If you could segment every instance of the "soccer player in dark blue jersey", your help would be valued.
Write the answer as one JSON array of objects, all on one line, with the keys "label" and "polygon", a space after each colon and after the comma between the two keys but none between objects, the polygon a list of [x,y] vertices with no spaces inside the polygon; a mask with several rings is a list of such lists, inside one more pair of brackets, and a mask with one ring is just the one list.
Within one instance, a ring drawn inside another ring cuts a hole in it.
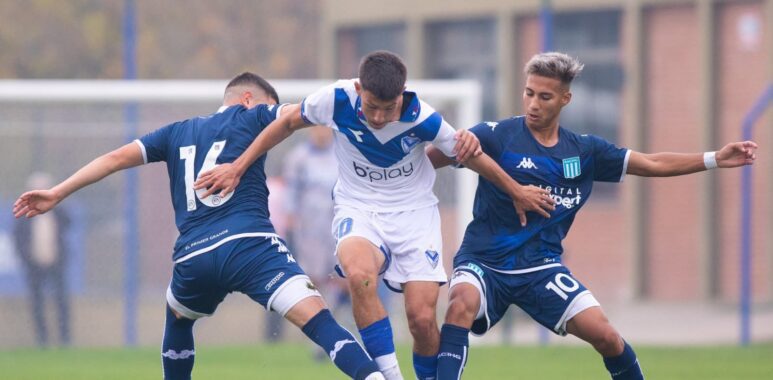
[{"label": "soccer player in dark blue jersey", "polygon": [[264,169],[265,155],[249,167],[237,189],[223,198],[218,195],[202,196],[203,191],[194,192],[193,184],[197,174],[210,169],[220,163],[233,161],[281,112],[276,92],[266,80],[252,73],[243,73],[232,80],[226,87],[223,106],[215,113],[170,124],[92,161],[63,182],[48,190],[33,190],[25,193],[15,202],[13,212],[16,217],[32,217],[47,212],[72,193],[117,171],[152,162],[165,161],[168,170],[171,196],[179,232],[173,254],[174,266],[172,280],[166,293],[168,307],[162,350],[162,359],[165,379],[190,379],[195,355],[193,333],[195,319],[211,315],[227,294],[233,291],[242,292],[269,310],[280,313],[326,351],[335,365],[349,376],[358,379],[383,379],[378,367],[352,335],[334,320],[319,293],[274,230],[268,211],[268,192]]},{"label": "soccer player in dark blue jersey", "polygon": [[[559,111],[571,101],[570,84],[583,68],[578,61],[562,53],[543,53],[533,57],[525,66],[526,83],[523,95],[525,115],[495,122],[482,123],[470,129],[478,136],[484,152],[494,159],[520,185],[534,185],[550,191],[555,207],[548,218],[531,213],[528,225],[521,222],[510,204],[510,198],[484,178],[479,179],[473,210],[474,219],[467,227],[461,247],[455,258],[445,322],[441,329],[441,344],[438,359],[438,380],[460,379],[467,357],[469,331],[481,336],[498,322],[511,304],[517,305],[543,326],[560,335],[572,334],[589,343],[603,356],[604,363],[613,379],[644,379],[635,353],[610,323],[594,297],[561,262],[562,243],[578,211],[588,199],[594,181],[619,182],[627,174],[651,177],[679,176],[718,167],[727,168],[753,164],[757,144],[751,141],[731,143],[716,152],[687,154],[673,153],[646,154],[617,147],[599,137],[575,134],[559,125]],[[433,149],[429,154],[436,167],[453,162],[438,151]]]},{"label": "soccer player in dark blue jersey", "polygon": [[403,380],[393,343],[391,322],[374,285],[380,275],[395,290],[403,293],[409,330],[414,339],[413,350],[414,373],[419,380],[432,380],[436,375],[439,334],[436,318],[436,306],[440,285],[448,280],[442,264],[442,242],[437,200],[432,191],[435,173],[425,154],[425,145],[430,143],[450,155],[454,154],[469,167],[505,189],[521,213],[533,210],[548,216],[546,209],[553,209],[548,192],[533,186],[518,186],[489,156],[472,154],[480,149],[474,135],[466,131],[456,132],[434,109],[405,87],[407,70],[400,57],[388,51],[375,51],[361,60],[359,78],[339,81],[312,94],[267,127],[239,159],[200,176],[196,188],[209,189],[205,194],[229,194],[246,168],[267,151],[291,135],[295,130],[315,125],[325,125],[335,130],[335,151],[339,167],[339,179],[333,191],[335,210],[332,231],[337,239],[336,256],[349,285],[353,314],[364,345],[388,380]]}]

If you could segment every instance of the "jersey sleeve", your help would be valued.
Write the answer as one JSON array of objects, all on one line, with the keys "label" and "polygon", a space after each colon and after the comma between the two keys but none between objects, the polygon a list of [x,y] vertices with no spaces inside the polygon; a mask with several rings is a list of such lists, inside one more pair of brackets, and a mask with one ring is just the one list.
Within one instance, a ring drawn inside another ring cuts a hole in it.
[{"label": "jersey sleeve", "polygon": [[591,140],[593,149],[594,175],[594,181],[609,182],[621,182],[627,168],[626,168],[630,151],[625,148],[619,148],[613,144],[603,139],[596,136],[588,136]]},{"label": "jersey sleeve", "polygon": [[493,128],[489,123],[483,122],[471,128],[470,127],[470,132],[474,133],[479,140],[481,145],[481,149],[490,157],[495,159],[501,156],[502,152],[502,136],[497,136],[495,132],[496,125],[495,123]]},{"label": "jersey sleeve", "polygon": [[249,110],[250,117],[254,117],[257,121],[260,126],[264,127],[280,117],[282,108],[287,104],[275,105],[261,104]]},{"label": "jersey sleeve", "polygon": [[455,136],[456,130],[439,115],[439,113],[435,113],[436,117],[440,118],[440,125],[436,137],[432,140],[432,144],[443,152],[447,156],[452,158],[456,156],[455,152],[453,151],[456,143]]},{"label": "jersey sleeve", "polygon": [[153,162],[166,161],[168,157],[169,143],[172,132],[177,123],[174,123],[149,133],[134,141],[140,146],[145,164]]},{"label": "jersey sleeve", "polygon": [[335,91],[338,86],[338,82],[320,89],[308,96],[301,102],[301,115],[305,122],[309,124],[324,125],[332,125],[335,102]]}]

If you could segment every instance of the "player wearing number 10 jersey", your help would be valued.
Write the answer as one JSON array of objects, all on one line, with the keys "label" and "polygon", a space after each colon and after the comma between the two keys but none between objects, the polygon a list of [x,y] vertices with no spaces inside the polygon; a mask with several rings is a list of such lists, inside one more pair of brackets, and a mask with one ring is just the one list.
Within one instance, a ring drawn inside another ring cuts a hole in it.
[{"label": "player wearing number 10 jersey", "polygon": [[[649,154],[618,148],[598,137],[573,133],[559,125],[559,111],[571,101],[570,83],[583,67],[577,60],[561,53],[543,53],[535,56],[527,63],[523,105],[526,115],[495,122],[481,123],[470,130],[479,137],[482,148],[518,183],[549,189],[555,208],[547,218],[532,214],[527,224],[517,224],[515,211],[508,207],[507,196],[482,177],[479,182],[474,203],[474,219],[468,226],[460,249],[455,258],[445,322],[442,328],[437,380],[460,379],[467,357],[468,333],[483,334],[499,321],[511,304],[516,305],[545,327],[560,335],[572,334],[589,343],[600,353],[612,380],[640,380],[643,375],[634,351],[611,325],[594,297],[561,262],[563,240],[571,226],[576,214],[590,196],[594,181],[620,182],[626,174],[653,177],[678,176],[718,167],[735,167],[754,163],[756,144],[750,141],[731,143],[716,152],[686,154],[665,152]],[[443,157],[438,151],[431,151],[430,156],[436,166]]]},{"label": "player wearing number 10 jersey", "polygon": [[203,197],[193,190],[196,174],[237,158],[265,127],[279,116],[281,110],[275,90],[263,78],[251,73],[243,73],[232,80],[226,87],[223,106],[214,114],[173,123],[94,160],[63,182],[49,190],[38,190],[24,193],[14,205],[15,217],[33,217],[49,210],[70,194],[116,171],[152,162],[165,161],[170,179],[170,189],[179,235],[173,254],[174,265],[172,279],[166,293],[168,307],[162,352],[165,379],[190,379],[195,355],[192,327],[196,319],[211,315],[227,294],[233,291],[242,292],[271,311],[276,311],[300,328],[308,337],[325,350],[336,365],[350,377],[358,379],[383,379],[378,367],[350,333],[337,324],[314,286],[276,233],[269,219],[268,192],[264,170],[265,155],[252,165],[235,191],[224,197],[214,196]]}]

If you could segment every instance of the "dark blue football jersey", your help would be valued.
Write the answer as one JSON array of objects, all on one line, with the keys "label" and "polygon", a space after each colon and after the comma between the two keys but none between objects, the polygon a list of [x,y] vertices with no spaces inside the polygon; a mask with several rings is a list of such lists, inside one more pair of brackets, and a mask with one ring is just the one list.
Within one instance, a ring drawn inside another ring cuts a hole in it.
[{"label": "dark blue football jersey", "polygon": [[545,218],[533,212],[527,213],[527,227],[521,226],[510,197],[486,179],[480,177],[474,201],[473,220],[467,227],[461,247],[454,261],[455,267],[467,260],[474,260],[494,269],[502,271],[526,271],[559,264],[563,250],[562,243],[579,209],[584,205],[591,193],[594,181],[615,182],[621,181],[625,172],[630,150],[619,148],[596,136],[576,134],[560,127],[558,143],[550,148],[538,143],[526,126],[524,117],[515,117],[497,122],[484,122],[470,129],[479,138],[484,152],[494,159],[509,175],[522,185],[535,185],[548,190],[556,203],[556,209],[551,214],[551,218]]},{"label": "dark blue football jersey", "polygon": [[166,161],[170,183],[170,190],[179,236],[175,245],[173,259],[177,261],[205,252],[233,239],[275,233],[269,218],[268,203],[268,192],[264,167],[266,156],[260,157],[245,173],[235,191],[224,197],[217,195],[201,198],[202,191],[195,192],[192,186],[199,175],[221,163],[231,162],[241,155],[263,129],[278,116],[279,106],[259,105],[249,110],[240,104],[222,109],[213,114],[177,122],[149,133],[136,141],[142,150],[145,163]]}]

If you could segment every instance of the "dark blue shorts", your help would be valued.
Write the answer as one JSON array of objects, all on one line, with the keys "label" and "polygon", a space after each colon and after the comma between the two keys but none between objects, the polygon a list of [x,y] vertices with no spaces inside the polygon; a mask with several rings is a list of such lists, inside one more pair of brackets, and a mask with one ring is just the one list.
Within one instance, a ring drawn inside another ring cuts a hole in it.
[{"label": "dark blue shorts", "polygon": [[284,241],[277,237],[245,237],[228,242],[215,249],[174,265],[172,278],[167,294],[167,300],[172,307],[186,317],[193,319],[213,314],[217,307],[228,293],[236,291],[243,293],[268,309],[271,296],[288,280],[296,276],[307,277],[285,246]]},{"label": "dark blue shorts", "polygon": [[510,305],[515,305],[522,309],[536,321],[557,334],[566,335],[565,324],[572,316],[590,306],[598,306],[598,303],[586,287],[574,278],[568,268],[561,265],[525,273],[504,273],[496,271],[475,262],[467,261],[456,267],[451,282],[451,287],[460,281],[480,284],[478,288],[485,296],[485,300],[481,300],[485,306],[484,314],[475,320],[471,329],[474,334],[481,335],[495,325],[504,315]]}]

